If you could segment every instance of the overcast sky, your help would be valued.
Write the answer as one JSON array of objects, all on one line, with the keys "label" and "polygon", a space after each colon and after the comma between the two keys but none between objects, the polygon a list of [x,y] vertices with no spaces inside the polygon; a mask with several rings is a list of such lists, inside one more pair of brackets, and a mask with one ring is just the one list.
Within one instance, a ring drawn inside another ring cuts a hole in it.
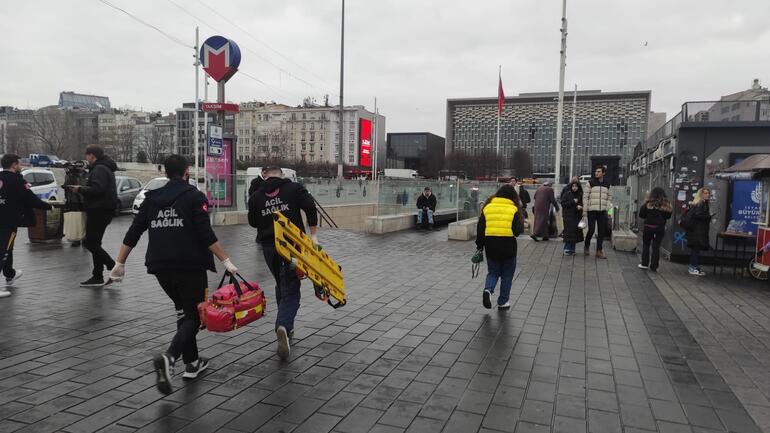
[{"label": "overcast sky", "polygon": [[[376,96],[381,113],[387,117],[387,132],[428,131],[445,136],[446,98],[496,96],[498,63],[502,65],[505,94],[558,90],[560,0],[350,0],[346,1],[345,104],[361,104],[372,110]],[[751,80],[758,77],[765,86],[770,82],[770,9],[766,0],[568,0],[569,29],[566,88],[601,89],[605,91],[652,90],[652,109],[674,115],[687,100],[709,100],[750,87]],[[192,51],[97,0],[0,0],[0,84],[0,104],[34,108],[58,103],[58,92],[65,90],[109,96],[113,106],[168,112],[194,98],[194,73]],[[242,51],[241,70],[267,85],[237,73],[228,84],[228,101],[269,100],[296,106],[307,95],[322,101],[325,93],[336,105],[339,94],[340,0],[107,0],[192,47],[195,24],[200,26],[201,40],[218,33],[238,42]],[[215,99],[215,86],[211,86],[210,99]]]}]

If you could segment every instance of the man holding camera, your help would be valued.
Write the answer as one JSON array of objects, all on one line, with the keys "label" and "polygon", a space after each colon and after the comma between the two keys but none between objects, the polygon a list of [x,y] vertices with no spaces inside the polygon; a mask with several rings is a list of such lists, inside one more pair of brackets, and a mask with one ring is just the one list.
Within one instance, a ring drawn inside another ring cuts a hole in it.
[{"label": "man holding camera", "polygon": [[[51,205],[40,200],[32,191],[20,173],[20,158],[13,154],[6,154],[0,160],[2,167],[0,174],[0,267],[6,280],[6,286],[11,286],[21,277],[23,272],[13,268],[13,248],[18,226],[26,226],[30,218],[34,218],[32,208],[51,210]],[[12,294],[5,289],[0,289],[0,298],[7,297]]]},{"label": "man holding camera", "polygon": [[105,282],[103,275],[104,269],[111,270],[116,263],[102,247],[102,240],[106,229],[114,216],[118,201],[115,176],[117,165],[113,160],[106,156],[103,149],[97,145],[89,145],[85,151],[85,158],[89,164],[89,173],[85,186],[71,185],[66,187],[75,192],[81,193],[85,199],[86,221],[86,236],[84,242],[85,247],[91,252],[93,260],[93,269],[91,278],[81,283],[81,287],[101,287],[112,283],[109,279]]}]

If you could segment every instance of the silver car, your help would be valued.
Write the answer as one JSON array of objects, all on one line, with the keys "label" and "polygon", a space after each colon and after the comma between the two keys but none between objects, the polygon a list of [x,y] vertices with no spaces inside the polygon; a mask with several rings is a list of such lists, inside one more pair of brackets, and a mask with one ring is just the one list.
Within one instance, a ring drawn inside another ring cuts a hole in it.
[{"label": "silver car", "polygon": [[116,176],[116,181],[118,201],[118,207],[115,212],[119,213],[126,211],[131,211],[133,203],[136,197],[142,189],[141,183],[136,179],[132,177],[122,176]]}]

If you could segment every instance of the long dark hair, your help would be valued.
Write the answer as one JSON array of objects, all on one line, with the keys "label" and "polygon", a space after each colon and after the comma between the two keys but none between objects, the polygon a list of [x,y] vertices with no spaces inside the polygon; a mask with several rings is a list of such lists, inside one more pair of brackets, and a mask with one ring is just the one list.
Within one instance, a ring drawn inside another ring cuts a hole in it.
[{"label": "long dark hair", "polygon": [[649,194],[646,201],[646,205],[650,210],[655,208],[667,211],[672,211],[672,206],[670,201],[667,197],[665,191],[662,187],[655,187]]},{"label": "long dark hair", "polygon": [[518,206],[520,206],[520,199],[518,194],[513,186],[509,184],[505,184],[498,189],[494,196],[496,197],[505,198],[510,200],[514,202]]}]

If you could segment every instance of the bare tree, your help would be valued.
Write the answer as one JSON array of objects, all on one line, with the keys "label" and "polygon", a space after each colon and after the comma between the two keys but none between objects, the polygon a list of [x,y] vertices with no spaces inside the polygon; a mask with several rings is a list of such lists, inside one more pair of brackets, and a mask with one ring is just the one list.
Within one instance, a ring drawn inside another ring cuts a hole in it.
[{"label": "bare tree", "polygon": [[524,149],[516,149],[511,157],[510,164],[516,177],[522,178],[531,177],[533,172],[533,168],[532,161],[531,157],[528,151]]},{"label": "bare tree", "polygon": [[13,126],[6,129],[6,140],[8,153],[10,153],[25,157],[27,155],[34,149],[33,143],[34,139],[31,129],[28,125],[23,124],[18,126]]},{"label": "bare tree", "polygon": [[62,157],[69,160],[77,152],[76,145],[77,138],[76,129],[76,123],[73,115],[71,112],[54,107],[48,107],[37,110],[32,117],[31,129],[31,133],[35,140],[39,144],[41,152]]},{"label": "bare tree", "polygon": [[161,163],[163,159],[171,150],[173,144],[171,138],[168,134],[165,134],[153,125],[148,126],[150,127],[142,128],[136,131],[138,135],[135,139],[139,152],[143,152],[147,157],[148,161],[154,164]]}]

